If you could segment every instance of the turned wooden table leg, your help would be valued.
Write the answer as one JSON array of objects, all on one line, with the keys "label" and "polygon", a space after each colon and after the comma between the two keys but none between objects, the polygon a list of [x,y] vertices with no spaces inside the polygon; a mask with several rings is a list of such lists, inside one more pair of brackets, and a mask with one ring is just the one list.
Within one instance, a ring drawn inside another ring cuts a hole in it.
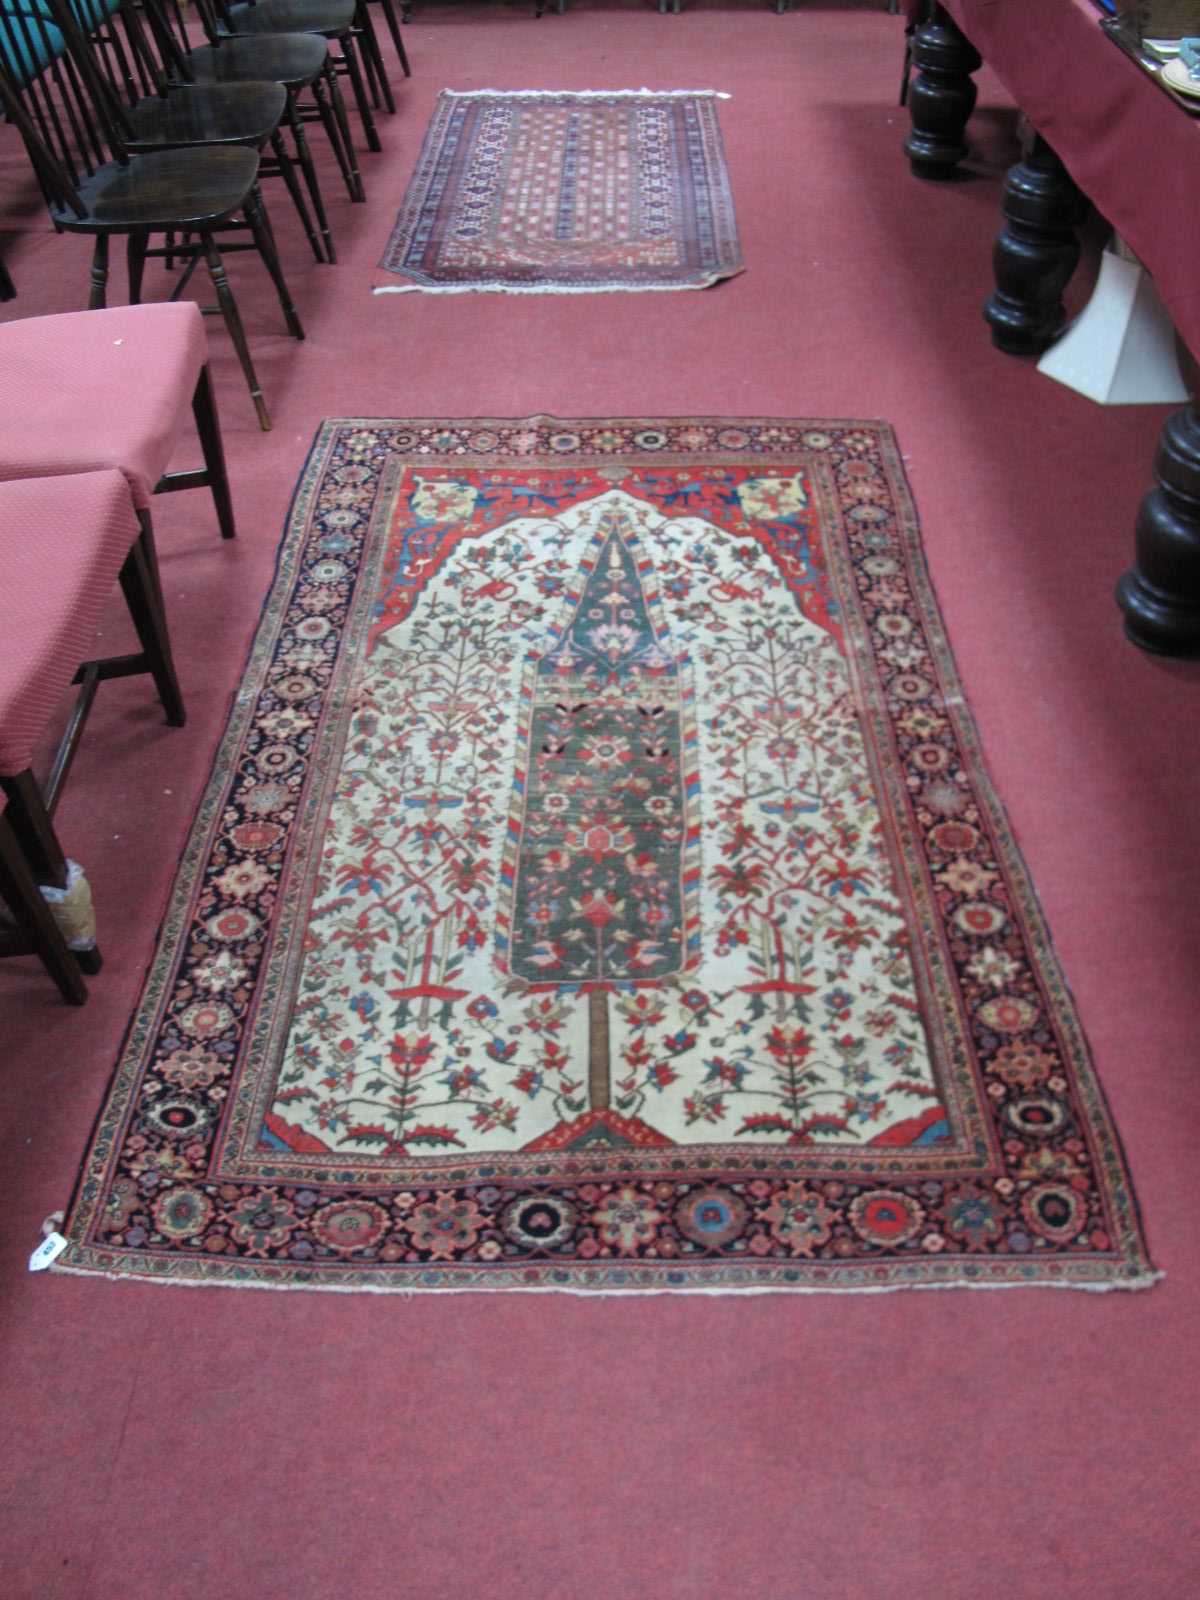
[{"label": "turned wooden table leg", "polygon": [[925,179],[950,180],[967,150],[963,133],[976,101],[977,89],[970,75],[981,66],[981,57],[940,5],[935,5],[931,17],[916,30],[912,40],[912,63],[916,73],[907,91],[912,130],[903,147],[914,175]]},{"label": "turned wooden table leg", "polygon": [[1022,355],[1041,354],[1062,332],[1068,317],[1061,297],[1081,254],[1076,231],[1090,208],[1052,148],[1037,134],[1030,150],[1008,173],[1002,207],[1005,223],[995,242],[993,260],[996,288],[982,312],[992,328],[992,344],[1005,352]]},{"label": "turned wooden table leg", "polygon": [[1117,585],[1117,596],[1129,637],[1145,650],[1174,655],[1200,655],[1200,417],[1192,403],[1172,413],[1164,425],[1155,461],[1156,486],[1144,499],[1136,519],[1136,563]]}]

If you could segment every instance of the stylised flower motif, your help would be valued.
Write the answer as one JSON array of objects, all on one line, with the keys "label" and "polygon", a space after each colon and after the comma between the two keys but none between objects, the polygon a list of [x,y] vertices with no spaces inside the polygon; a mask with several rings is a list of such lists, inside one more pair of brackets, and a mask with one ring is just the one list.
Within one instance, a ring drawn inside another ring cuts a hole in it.
[{"label": "stylised flower motif", "polygon": [[258,771],[268,778],[277,778],[289,771],[296,765],[300,758],[297,752],[290,744],[275,742],[264,746],[255,753],[254,761]]},{"label": "stylised flower motif", "polygon": [[850,1225],[866,1242],[882,1247],[898,1247],[916,1235],[924,1221],[925,1213],[917,1201],[897,1191],[877,1190],[859,1196],[851,1203],[849,1214]]},{"label": "stylised flower motif", "polygon": [[1031,1089],[1045,1082],[1055,1063],[1053,1057],[1038,1046],[1031,1044],[1008,1044],[998,1050],[988,1069],[1010,1087],[1025,1089]]},{"label": "stylised flower motif", "polygon": [[333,1202],[315,1213],[311,1224],[314,1236],[324,1245],[344,1256],[375,1246],[385,1234],[389,1220],[387,1212],[380,1206],[369,1200]]},{"label": "stylised flower motif", "polygon": [[592,822],[585,820],[578,829],[567,830],[564,841],[568,848],[581,854],[590,855],[597,863],[605,856],[624,853],[633,849],[635,840],[632,830],[619,823],[614,823],[611,827],[605,822]]},{"label": "stylised flower motif", "polygon": [[215,1002],[197,1002],[185,1008],[178,1018],[178,1025],[183,1032],[194,1038],[201,1039],[214,1037],[229,1028],[235,1020],[235,1014],[227,1004]]},{"label": "stylised flower motif", "polygon": [[1017,1173],[1019,1179],[1036,1183],[1069,1179],[1079,1171],[1075,1161],[1067,1151],[1053,1149],[1043,1144],[1034,1148],[1025,1156]]},{"label": "stylised flower motif", "polygon": [[263,782],[244,792],[241,798],[242,809],[253,815],[262,816],[281,811],[293,803],[294,797],[286,785],[276,782]]},{"label": "stylised flower motif", "polygon": [[164,1191],[155,1202],[152,1211],[155,1229],[169,1239],[179,1243],[202,1233],[213,1215],[213,1202],[203,1191],[190,1187],[173,1187]]},{"label": "stylised flower motif", "polygon": [[966,1189],[951,1199],[946,1206],[947,1230],[951,1236],[966,1243],[968,1250],[977,1250],[998,1239],[1003,1231],[1002,1210],[990,1196],[978,1190]]},{"label": "stylised flower motif", "polygon": [[593,1213],[593,1218],[603,1242],[615,1248],[620,1255],[633,1255],[653,1241],[663,1216],[652,1196],[629,1185],[607,1195]]},{"label": "stylised flower motif", "polygon": [[298,597],[298,603],[301,608],[311,613],[319,613],[333,610],[342,603],[343,597],[335,587],[320,585],[306,589]]},{"label": "stylised flower motif", "polygon": [[1031,1190],[1022,1199],[1020,1210],[1025,1219],[1035,1232],[1054,1243],[1067,1244],[1079,1234],[1087,1220],[1086,1206],[1081,1195],[1066,1184],[1041,1184]]},{"label": "stylised flower motif", "polygon": [[236,900],[248,899],[258,894],[271,880],[271,873],[259,862],[250,857],[233,861],[215,880],[215,884],[223,893]]},{"label": "stylised flower motif", "polygon": [[253,936],[260,926],[258,918],[252,913],[237,907],[230,907],[208,920],[206,930],[212,938],[231,943],[241,942]]},{"label": "stylised flower motif", "polygon": [[686,1195],[675,1208],[675,1221],[681,1233],[695,1244],[706,1249],[721,1249],[727,1246],[743,1232],[750,1213],[745,1203],[734,1191],[723,1187],[709,1186]]},{"label": "stylised flower motif", "polygon": [[180,1094],[176,1094],[154,1102],[146,1108],[145,1115],[147,1122],[158,1132],[175,1141],[192,1140],[205,1131],[212,1122],[213,1113],[205,1103]]},{"label": "stylised flower motif", "polygon": [[309,700],[317,691],[317,686],[312,677],[302,673],[290,673],[269,683],[274,694],[286,702],[293,703]]},{"label": "stylised flower motif", "polygon": [[158,1063],[158,1071],[165,1080],[186,1091],[206,1087],[226,1070],[226,1065],[216,1053],[200,1045],[194,1045],[175,1052]]},{"label": "stylised flower motif", "polygon": [[123,1230],[142,1204],[142,1199],[135,1183],[129,1177],[120,1177],[112,1184],[103,1205],[102,1222],[103,1231],[111,1233]]},{"label": "stylised flower motif", "polygon": [[628,744],[622,739],[615,735],[590,736],[580,747],[578,751],[578,758],[589,763],[597,770],[607,772],[631,760],[633,754]]},{"label": "stylised flower motif", "polygon": [[572,909],[597,929],[602,929],[623,912],[626,903],[618,898],[613,890],[602,893],[593,892],[580,901],[571,901]]},{"label": "stylised flower motif", "polygon": [[614,662],[626,651],[638,643],[640,637],[636,629],[619,623],[609,623],[588,631],[587,638],[592,645]]},{"label": "stylised flower motif", "polygon": [[1008,953],[999,947],[986,947],[974,955],[967,965],[967,972],[980,983],[984,983],[995,989],[1001,989],[1012,980],[1018,970],[1018,965]]},{"label": "stylised flower motif", "polygon": [[1004,1120],[1019,1134],[1038,1139],[1048,1139],[1062,1131],[1067,1121],[1067,1110],[1060,1102],[1045,1094],[1037,1095],[1029,1094],[1008,1104],[1004,1109]]},{"label": "stylised flower motif", "polygon": [[553,1251],[568,1241],[574,1230],[577,1214],[573,1205],[560,1195],[520,1196],[505,1208],[501,1223],[506,1236],[521,1249],[528,1251]]},{"label": "stylised flower motif", "polygon": [[[939,875],[942,882],[953,892],[964,895],[972,895],[984,892],[995,878],[995,872],[991,869],[968,859],[958,857],[942,870]],[[936,832],[955,828],[956,824],[944,824]],[[951,833],[952,840],[955,835]]]},{"label": "stylised flower motif", "polygon": [[216,991],[234,988],[248,977],[248,969],[228,951],[220,951],[197,965],[194,972],[194,980],[201,987]]},{"label": "stylised flower motif", "polygon": [[737,486],[736,491],[743,515],[752,520],[785,519],[807,509],[809,502],[801,477],[797,475],[792,477],[768,476],[749,479]]},{"label": "stylised flower motif", "polygon": [[968,793],[961,787],[948,779],[937,779],[925,785],[922,797],[925,804],[930,811],[952,818],[965,810],[970,802]]},{"label": "stylised flower motif", "polygon": [[775,1238],[795,1256],[811,1257],[816,1249],[830,1240],[835,1213],[826,1205],[821,1195],[802,1182],[791,1182],[774,1197],[770,1205],[762,1214]]},{"label": "stylised flower motif", "polygon": [[478,488],[470,483],[455,481],[440,481],[417,476],[410,502],[411,508],[420,519],[429,522],[452,522],[465,521],[473,514],[478,500]]},{"label": "stylised flower motif", "polygon": [[772,739],[766,749],[767,756],[774,761],[787,762],[795,761],[799,753],[799,748],[795,740],[779,735]]},{"label": "stylised flower motif", "polygon": [[240,850],[250,852],[267,851],[279,844],[284,837],[284,829],[276,823],[261,821],[240,823],[230,830],[230,840]]},{"label": "stylised flower motif", "polygon": [[474,1201],[447,1191],[439,1191],[432,1200],[417,1206],[405,1224],[415,1248],[430,1255],[433,1260],[451,1260],[473,1246],[484,1221]]},{"label": "stylised flower motif", "polygon": [[[195,1167],[189,1153],[194,1147],[189,1145],[184,1151],[174,1145],[156,1147],[148,1145],[136,1153],[127,1163],[130,1176],[140,1179],[148,1177],[160,1182],[168,1180],[185,1180],[195,1176]],[[127,1144],[127,1151],[132,1145]]]},{"label": "stylised flower motif", "polygon": [[230,1216],[232,1238],[244,1247],[250,1256],[264,1256],[272,1249],[278,1249],[287,1243],[298,1224],[298,1219],[292,1204],[272,1191],[263,1190],[255,1194],[244,1195]]},{"label": "stylised flower motif", "polygon": [[309,714],[289,705],[268,714],[261,719],[260,726],[273,740],[287,742],[291,741],[307,731],[312,725],[313,719]]},{"label": "stylised flower motif", "polygon": [[980,1005],[978,1012],[979,1019],[989,1028],[1002,1033],[1016,1033],[1025,1031],[1032,1026],[1038,1014],[1037,1009],[1032,1003],[1019,996],[1008,994],[991,999]]}]

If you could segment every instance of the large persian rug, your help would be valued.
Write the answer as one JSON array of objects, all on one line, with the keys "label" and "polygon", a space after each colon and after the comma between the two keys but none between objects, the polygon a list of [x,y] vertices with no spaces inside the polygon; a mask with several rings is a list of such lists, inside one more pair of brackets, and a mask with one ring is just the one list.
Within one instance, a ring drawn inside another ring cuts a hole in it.
[{"label": "large persian rug", "polygon": [[441,94],[397,223],[374,281],[377,292],[495,290],[538,293],[700,289],[739,272],[743,263],[713,92],[445,92]]},{"label": "large persian rug", "polygon": [[985,772],[933,600],[891,430],[879,423],[770,421],[540,421],[338,421],[323,426],[301,482],[273,590],[185,852],[156,955],[67,1223],[65,1269],[250,1285],[380,1288],[760,1289],[1033,1284],[1137,1288],[1153,1280],[1123,1159],[1032,890]]}]

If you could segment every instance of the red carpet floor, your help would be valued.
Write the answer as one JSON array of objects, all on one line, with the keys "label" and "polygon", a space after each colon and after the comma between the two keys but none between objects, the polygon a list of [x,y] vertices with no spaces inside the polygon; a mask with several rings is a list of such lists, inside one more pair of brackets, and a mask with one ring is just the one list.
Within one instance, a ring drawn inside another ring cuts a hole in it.
[{"label": "red carpet floor", "polygon": [[[1200,1591],[1195,1360],[1200,1242],[1189,1192],[1200,1135],[1198,668],[1143,657],[1122,638],[1110,588],[1125,565],[1161,411],[1102,410],[992,351],[979,316],[1013,118],[985,72],[968,182],[935,188],[912,181],[899,149],[900,25],[878,5],[690,6],[679,19],[629,1],[583,0],[535,24],[531,6],[420,3],[407,35],[415,74],[383,128],[385,154],[363,157],[369,204],[350,207],[324,161],[341,264],[315,267],[285,203],[272,205],[309,341],[290,341],[251,257],[232,265],[276,427],[261,436],[220,327],[210,328],[242,537],[223,547],[203,494],[175,497],[158,512],[164,575],[191,720],[169,731],[137,683],[105,686],[60,816],[61,834],[89,868],[103,920],[106,966],[83,1013],[65,1009],[27,962],[1,971],[3,1472],[0,1592],[9,1600],[276,1600],[454,1600],[488,1594],[500,1600],[931,1597],[1184,1597]],[[319,418],[534,413],[764,413],[886,418],[898,428],[951,638],[994,773],[1033,871],[1128,1151],[1162,1284],[1140,1295],[1029,1291],[594,1300],[539,1296],[403,1298],[185,1290],[26,1274],[42,1218],[64,1205],[148,956],[180,843],[255,621],[293,485]],[[368,284],[440,87],[641,87],[729,90],[721,110],[747,272],[707,293],[583,298],[371,297]],[[0,137],[0,243],[22,293],[7,315],[76,308],[86,292],[86,249],[52,235],[8,133]]]}]

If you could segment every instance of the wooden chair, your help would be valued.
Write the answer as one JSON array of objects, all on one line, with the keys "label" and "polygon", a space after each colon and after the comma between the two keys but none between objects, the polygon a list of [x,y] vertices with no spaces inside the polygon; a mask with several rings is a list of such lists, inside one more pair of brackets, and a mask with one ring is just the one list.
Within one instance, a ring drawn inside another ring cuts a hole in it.
[{"label": "wooden chair", "polygon": [[[139,301],[145,259],[177,254],[177,246],[150,248],[149,239],[156,234],[192,234],[197,240],[174,293],[179,295],[200,259],[204,259],[262,427],[269,430],[270,420],[215,235],[248,226],[254,243],[234,243],[232,249],[257,248],[274,283],[289,332],[303,339],[303,328],[287,289],[257,183],[258,155],[239,145],[165,150],[133,156],[108,108],[91,94],[70,57],[62,57],[23,87],[0,68],[0,108],[17,126],[33,164],[55,226],[62,231],[91,234],[94,241],[89,307],[95,309],[106,305],[109,238],[124,235],[128,241],[130,298]],[[17,43],[16,29],[34,19],[0,12],[0,42]],[[18,53],[0,49],[0,62]]]},{"label": "wooden chair", "polygon": [[[208,45],[193,46],[181,25],[173,30],[183,58],[186,81],[205,83],[230,83],[267,78],[284,84],[299,127],[315,119],[320,121],[336,157],[351,200],[360,204],[366,197],[351,137],[347,115],[327,41],[318,34],[294,33],[247,36],[228,35],[219,28],[211,0],[195,0]],[[150,11],[161,6],[163,15],[168,15],[168,0],[145,0]],[[304,99],[304,90],[311,94],[311,102]]]},{"label": "wooden chair", "polygon": [[167,70],[176,66],[176,55],[145,22],[134,0],[37,0],[66,39],[67,48],[97,96],[108,96],[108,107],[131,153],[219,144],[244,145],[260,154],[259,178],[282,177],[318,262],[326,259],[280,128],[287,111],[287,92],[280,84],[265,81],[213,86],[171,84]]},{"label": "wooden chair", "polygon": [[0,921],[0,957],[30,954],[38,955],[57,985],[63,998],[72,1004],[82,1004],[88,996],[78,960],[67,944],[47,904],[4,811],[0,811],[0,897],[8,911],[8,917]]},{"label": "wooden chair", "polygon": [[[78,899],[91,895],[78,867],[72,873],[53,825],[53,816],[99,681],[147,672],[153,677],[170,724],[183,725],[185,713],[172,659],[152,536],[137,516],[125,476],[115,470],[0,483],[0,590],[5,594],[5,626],[0,632],[0,789],[6,801],[0,845],[0,892],[18,919],[18,933],[0,935],[0,955],[39,949],[69,1000],[85,998],[41,919],[33,914],[28,880]],[[114,580],[118,576],[141,647],[137,653],[98,660],[87,659]],[[44,788],[33,776],[34,754],[55,718],[65,689],[75,681],[81,688]],[[75,960],[81,969],[95,973],[101,966],[92,928],[86,923],[77,929]]]},{"label": "wooden chair", "polygon": [[[234,538],[235,524],[202,318],[194,301],[180,301],[68,313],[0,322],[0,482],[118,468],[125,475],[138,516],[149,522],[152,499],[157,494],[202,487],[211,491],[222,538]],[[201,469],[167,470],[187,428],[189,408],[194,419],[205,463]]]},{"label": "wooden chair", "polygon": [[404,75],[406,78],[411,76],[411,70],[403,40],[400,22],[395,9],[394,0],[365,0],[368,5],[375,3],[380,5]]},{"label": "wooden chair", "polygon": [[370,60],[372,81],[386,97],[389,112],[395,108],[371,20],[360,0],[245,0],[231,4],[229,0],[209,0],[219,31],[232,36],[275,35],[281,33],[312,33],[324,38],[332,46],[336,44],[339,53],[332,55],[334,69],[347,75],[370,151],[378,152],[382,149],[366,89],[358,49],[360,39],[363,44],[363,54]]}]

